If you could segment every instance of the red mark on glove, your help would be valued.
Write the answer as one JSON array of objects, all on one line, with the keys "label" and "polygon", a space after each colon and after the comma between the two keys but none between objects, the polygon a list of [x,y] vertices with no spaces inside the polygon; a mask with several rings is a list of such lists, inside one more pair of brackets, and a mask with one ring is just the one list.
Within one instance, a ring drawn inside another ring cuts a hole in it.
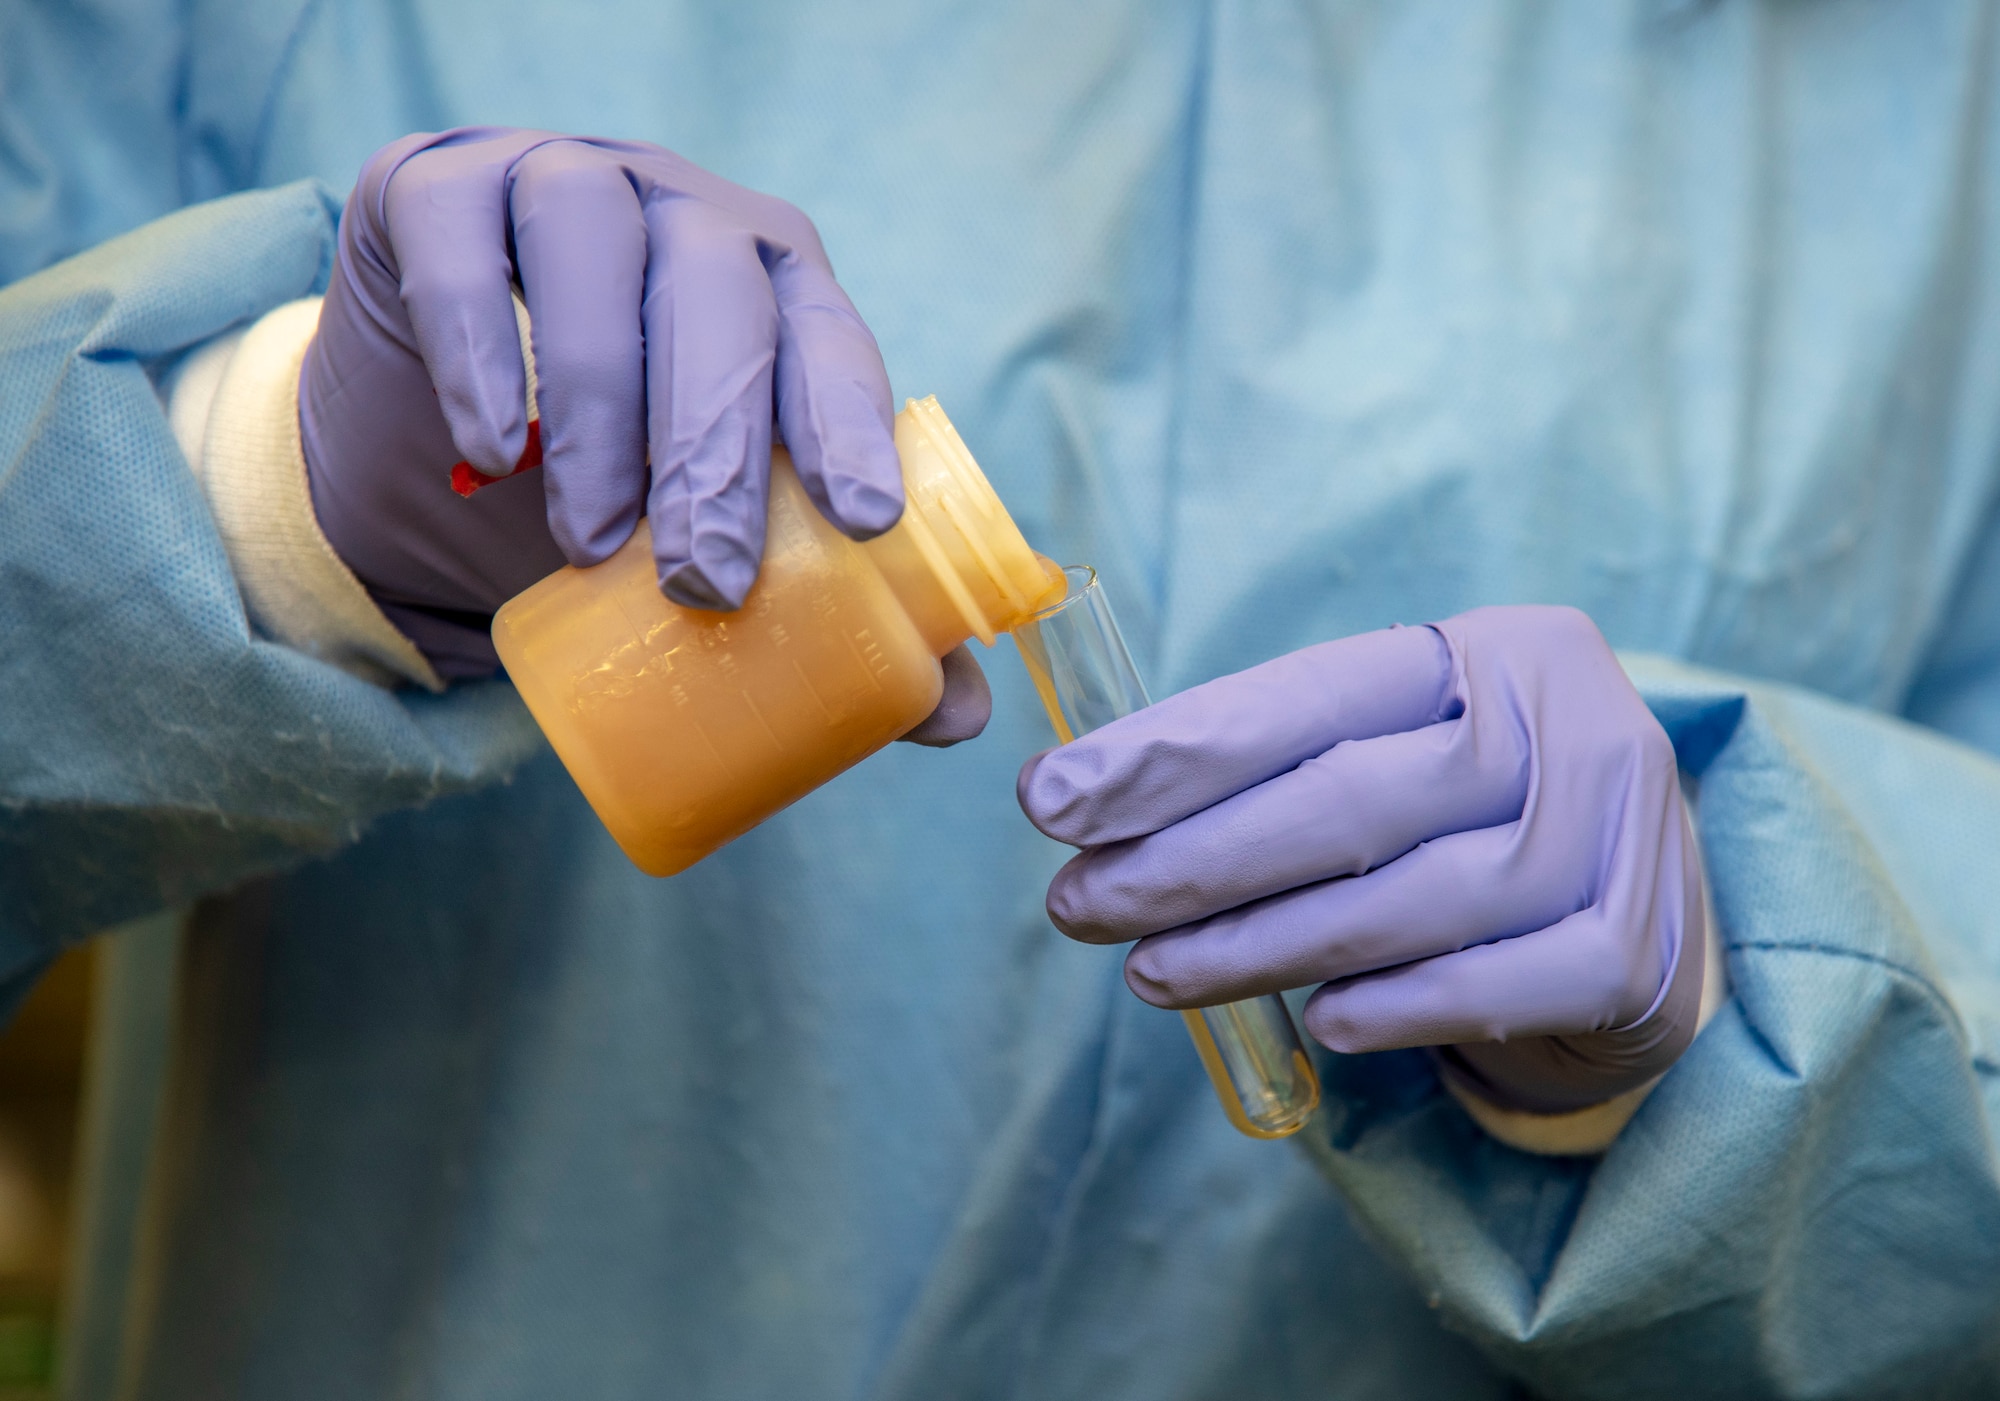
[{"label": "red mark on glove", "polygon": [[452,489],[462,497],[469,497],[483,487],[542,465],[543,458],[539,422],[537,418],[528,421],[525,448],[514,468],[502,477],[489,476],[475,469],[469,462],[461,461],[452,465],[450,479]]}]

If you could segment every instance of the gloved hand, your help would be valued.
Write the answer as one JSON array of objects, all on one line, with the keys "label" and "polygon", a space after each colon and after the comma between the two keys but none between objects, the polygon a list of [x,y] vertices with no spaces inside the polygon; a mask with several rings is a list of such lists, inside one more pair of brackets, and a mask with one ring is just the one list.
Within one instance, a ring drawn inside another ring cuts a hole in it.
[{"label": "gloved hand", "polygon": [[[646,513],[663,592],[682,605],[727,610],[741,605],[762,560],[774,415],[808,494],[831,523],[858,540],[891,528],[904,505],[887,376],[874,339],[837,283],[812,223],[794,206],[729,183],[656,146],[509,129],[473,128],[394,141],[367,161],[343,215],[335,269],[300,382],[300,425],[315,510],[330,543],[393,620],[447,677],[488,674],[498,667],[486,629],[498,605],[564,563],[595,565],[620,547]],[[985,683],[969,653],[947,664],[947,698],[917,737],[946,742],[978,733],[985,720]],[[510,286],[517,281],[532,322],[540,424],[531,445],[524,368]],[[453,492],[450,469],[461,459],[493,482],[471,496]],[[509,475],[540,457],[542,472]]]},{"label": "gloved hand", "polygon": [[1022,808],[1045,834],[1084,849],[1059,871],[1048,892],[1049,916],[1069,936],[1088,942],[1139,941],[1126,959],[1126,981],[1141,998],[1166,1008],[1204,1006],[1323,981],[1305,1007],[1307,1031],[1337,1052],[1438,1045],[1445,1073],[1499,1107],[1553,1114],[1601,1102],[1658,1076],[1686,1049],[1697,1026],[1705,955],[1699,859],[1682,806],[1674,750],[1590,620],[1572,608],[1496,606],[1423,628],[1396,628],[1318,645],[1181,693],[1028,762],[1018,782]]}]

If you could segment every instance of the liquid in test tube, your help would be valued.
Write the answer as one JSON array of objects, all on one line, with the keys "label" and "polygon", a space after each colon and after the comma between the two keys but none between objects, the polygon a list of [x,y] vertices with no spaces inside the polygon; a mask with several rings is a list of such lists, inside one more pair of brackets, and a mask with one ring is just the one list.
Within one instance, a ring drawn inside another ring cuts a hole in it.
[{"label": "liquid in test tube", "polygon": [[[1151,703],[1094,569],[1072,565],[1063,571],[1068,585],[1064,598],[1012,631],[1059,740],[1065,743]],[[1319,1102],[1319,1082],[1282,997],[1274,994],[1181,1013],[1230,1123],[1247,1136],[1269,1139],[1286,1137],[1304,1126]]]}]

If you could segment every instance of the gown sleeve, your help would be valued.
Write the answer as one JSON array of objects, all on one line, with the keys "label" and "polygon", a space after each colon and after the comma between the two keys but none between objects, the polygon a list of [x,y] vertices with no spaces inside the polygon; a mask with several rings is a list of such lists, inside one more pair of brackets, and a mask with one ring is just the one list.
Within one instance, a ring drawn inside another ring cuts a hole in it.
[{"label": "gown sleeve", "polygon": [[1306,1146],[1378,1242],[1416,1277],[1446,1321],[1541,1396],[1987,1396],[2000,1378],[2000,1145],[2000,760],[1931,730],[1803,692],[1639,657],[1628,664],[1697,784],[1701,835],[1732,995],[1601,1158],[1534,1158],[1484,1136],[1437,1087],[1419,1053],[1337,1059],[1329,1068],[1330,1114]]},{"label": "gown sleeve", "polygon": [[0,588],[0,986],[0,1003],[21,990],[65,941],[342,845],[374,817],[503,776],[539,744],[532,722],[504,681],[459,687],[444,696],[384,689],[253,630],[213,517],[174,435],[155,382],[190,350],[285,303],[323,290],[333,254],[337,204],[321,186],[304,182],[191,206],[0,289]]}]

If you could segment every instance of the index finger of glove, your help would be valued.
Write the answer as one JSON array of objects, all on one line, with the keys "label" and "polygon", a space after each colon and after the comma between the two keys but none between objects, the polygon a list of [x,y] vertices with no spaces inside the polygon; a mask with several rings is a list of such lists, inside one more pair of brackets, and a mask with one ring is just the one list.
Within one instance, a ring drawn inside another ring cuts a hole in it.
[{"label": "index finger of glove", "polygon": [[[1059,871],[1048,889],[1050,919],[1068,936],[1087,942],[1119,942],[1177,928],[1297,887],[1377,870],[1420,845],[1450,834],[1495,827],[1521,817],[1530,775],[1524,755],[1481,744],[1469,723],[1462,719],[1374,738],[1342,743],[1286,772],[1148,836],[1084,849]],[[1431,889],[1432,902],[1449,902],[1457,891]]]},{"label": "index finger of glove", "polygon": [[390,175],[382,196],[384,222],[399,270],[399,295],[457,451],[480,472],[497,478],[511,472],[525,451],[527,427],[525,371],[512,299],[505,183],[501,168],[475,146],[438,146],[412,154]]},{"label": "index finger of glove", "polygon": [[1031,760],[1020,775],[1016,790],[1025,814],[1046,835],[1076,846],[1093,846],[1150,834],[1269,779],[1341,743],[1416,729],[1454,716],[1451,654],[1432,629],[1398,627],[1319,644],[1185,691]]}]

